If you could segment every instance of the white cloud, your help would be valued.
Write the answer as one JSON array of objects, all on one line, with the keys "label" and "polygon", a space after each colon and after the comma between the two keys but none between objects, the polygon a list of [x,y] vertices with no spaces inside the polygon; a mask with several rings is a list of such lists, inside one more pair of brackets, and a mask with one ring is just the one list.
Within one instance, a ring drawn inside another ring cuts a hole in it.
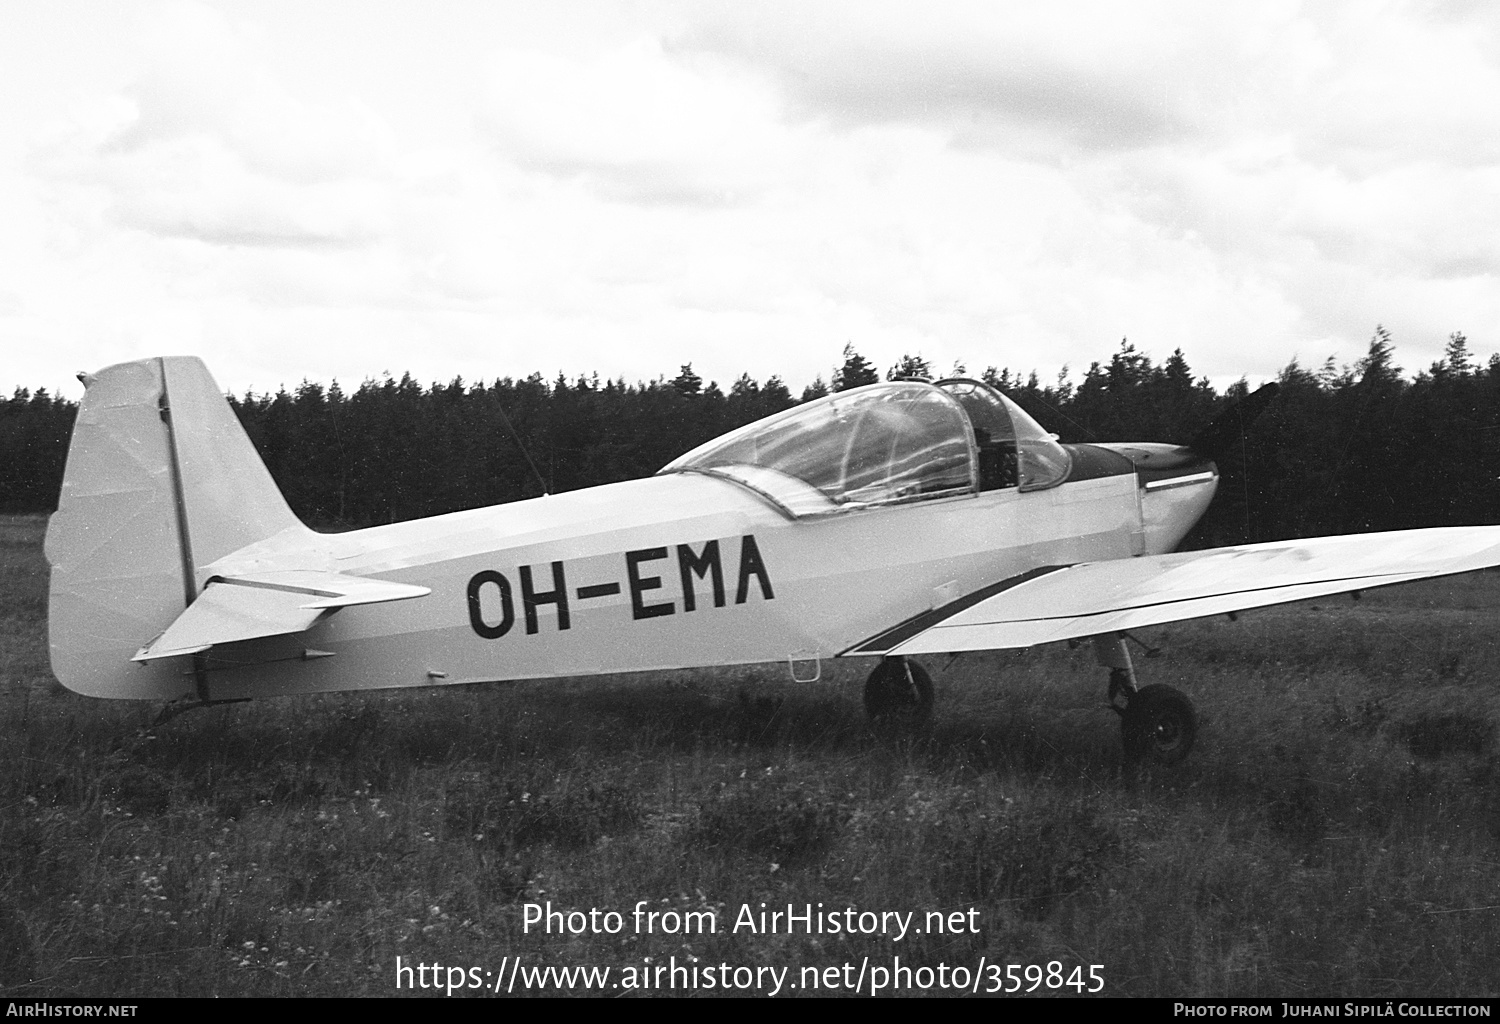
[{"label": "white cloud", "polygon": [[311,99],[290,95],[274,75],[274,42],[259,24],[235,22],[218,11],[194,3],[168,7],[143,25],[138,35],[144,70],[125,92],[137,107],[137,118],[107,142],[104,153],[126,153],[199,135],[219,139],[254,171],[294,183],[319,183],[378,172],[387,163],[392,142],[389,129],[363,102],[345,94]]},{"label": "white cloud", "polygon": [[163,236],[189,238],[220,246],[357,246],[371,243],[384,233],[385,192],[377,182],[359,179],[296,184],[254,172],[237,153],[209,136],[196,136],[153,144],[132,154],[107,157],[99,177],[113,193],[112,215],[123,225]]},{"label": "white cloud", "polygon": [[233,25],[220,13],[197,5],[170,6],[142,29],[143,72],[122,96],[104,97],[38,153],[34,165],[53,178],[101,189],[108,197],[111,216],[122,225],[167,237],[195,239],[219,246],[352,246],[368,244],[385,232],[384,189],[390,139],[378,120],[354,100],[315,104],[290,96],[270,77],[255,29]]},{"label": "white cloud", "polygon": [[[780,374],[796,387],[829,368],[847,340],[883,368],[904,352],[1042,371],[1106,358],[1123,334],[1159,359],[1180,345],[1196,371],[1223,378],[1272,373],[1292,356],[1357,358],[1377,321],[1394,329],[1402,363],[1414,368],[1457,327],[1482,351],[1500,346],[1500,101],[1495,14],[1487,7],[1286,3],[1224,7],[1196,4],[783,4],[581,8],[514,27],[501,7],[470,19],[372,7],[359,35],[273,7],[178,6],[150,14],[140,39],[110,54],[129,74],[56,104],[26,166],[0,169],[0,214],[17,227],[0,240],[7,301],[0,317],[45,362],[53,351],[99,352],[67,369],[169,347],[209,353],[236,386],[411,369],[423,380],[544,370],[651,376],[691,360],[706,378]],[[405,33],[410,43],[361,64],[360,41]]]},{"label": "white cloud", "polygon": [[1110,149],[1156,143],[1201,132],[1192,96],[1199,84],[1216,79],[1222,52],[1235,32],[1195,6],[1087,4],[1024,5],[962,2],[926,4],[918,15],[907,4],[796,3],[775,6],[768,17],[766,5],[722,7],[686,34],[684,44],[727,55],[776,74],[806,116],[846,124],[904,121],[942,127],[967,144],[1032,151],[1060,145]]},{"label": "white cloud", "polygon": [[797,135],[781,123],[778,99],[766,81],[750,78],[708,55],[666,52],[656,37],[646,35],[593,60],[536,51],[510,50],[498,54],[489,70],[480,122],[492,133],[508,156],[526,166],[563,176],[582,176],[611,197],[637,201],[734,202],[780,181],[799,150]]}]

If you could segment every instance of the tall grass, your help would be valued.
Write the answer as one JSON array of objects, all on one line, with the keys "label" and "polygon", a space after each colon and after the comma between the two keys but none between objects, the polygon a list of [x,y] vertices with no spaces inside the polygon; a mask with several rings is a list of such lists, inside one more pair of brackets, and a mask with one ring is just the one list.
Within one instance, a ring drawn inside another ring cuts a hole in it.
[{"label": "tall grass", "polygon": [[[1487,574],[1150,632],[1167,655],[1141,664],[1142,675],[1189,692],[1203,719],[1197,750],[1177,770],[1126,769],[1100,671],[1086,648],[932,660],[940,704],[926,736],[894,742],[867,729],[857,695],[867,664],[836,665],[828,683],[782,682],[777,670],[693,672],[260,702],[195,711],[153,729],[156,708],[90,700],[63,691],[47,673],[41,521],[0,522],[0,985],[5,995],[175,995],[395,994],[395,960],[496,969],[507,955],[539,964],[643,965],[646,960],[793,968],[902,963],[1103,965],[1106,995],[1495,995],[1500,980],[1500,764],[1494,630],[1500,578]],[[822,903],[826,909],[975,912],[978,929],[907,936],[731,933],[738,909]],[[550,902],[554,909],[612,909],[627,916],[620,934],[549,935],[523,929],[523,905]],[[628,914],[642,900],[658,912],[717,911],[716,934],[635,934]]]}]

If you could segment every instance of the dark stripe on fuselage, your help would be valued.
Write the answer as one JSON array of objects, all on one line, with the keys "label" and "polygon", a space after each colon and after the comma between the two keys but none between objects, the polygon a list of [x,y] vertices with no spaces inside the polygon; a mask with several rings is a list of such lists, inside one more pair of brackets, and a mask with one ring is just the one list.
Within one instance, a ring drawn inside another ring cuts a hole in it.
[{"label": "dark stripe on fuselage", "polygon": [[[1217,471],[1214,463],[1185,448],[1167,445],[1118,445],[1068,444],[1063,446],[1071,455],[1071,469],[1063,484],[1102,478],[1135,475],[1138,488],[1157,481]],[[938,608],[924,612],[848,648],[840,655],[882,654],[958,613],[1002,592],[1069,566],[1055,565],[1040,567],[982,588]]]},{"label": "dark stripe on fuselage", "polygon": [[1103,447],[1089,444],[1067,444],[1062,446],[1071,454],[1071,468],[1064,483],[1130,474],[1136,471],[1136,466],[1129,458]]},{"label": "dark stripe on fuselage", "polygon": [[1214,463],[1188,448],[1162,444],[1127,444],[1072,444],[1063,446],[1071,453],[1073,466],[1065,482],[1069,482],[1136,473],[1140,486],[1163,480],[1217,471]]},{"label": "dark stripe on fuselage", "polygon": [[840,656],[855,654],[880,654],[908,640],[950,617],[975,605],[988,598],[1019,585],[1068,567],[1064,565],[1042,566],[996,583],[988,585],[949,603],[914,616],[903,622],[847,649]]}]

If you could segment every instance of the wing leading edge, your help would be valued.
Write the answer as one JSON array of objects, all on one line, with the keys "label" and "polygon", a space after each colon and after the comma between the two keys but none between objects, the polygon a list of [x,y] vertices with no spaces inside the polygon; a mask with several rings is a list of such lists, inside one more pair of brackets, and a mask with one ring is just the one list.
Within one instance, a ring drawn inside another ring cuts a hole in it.
[{"label": "wing leading edge", "polygon": [[1024,647],[1335,594],[1500,565],[1500,526],[1429,529],[1285,541],[1072,565],[1043,567],[999,583],[917,617],[849,649],[846,654],[904,655]]}]

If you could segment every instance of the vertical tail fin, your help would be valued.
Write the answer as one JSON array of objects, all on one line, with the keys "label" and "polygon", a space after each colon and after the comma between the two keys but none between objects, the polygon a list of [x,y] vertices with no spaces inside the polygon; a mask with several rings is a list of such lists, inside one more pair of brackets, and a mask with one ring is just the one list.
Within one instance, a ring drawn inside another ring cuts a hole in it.
[{"label": "vertical tail fin", "polygon": [[173,699],[194,691],[194,678],[180,663],[137,665],[129,660],[136,651],[173,622],[203,588],[203,568],[231,552],[284,531],[306,529],[297,521],[202,361],[189,357],[168,357],[114,365],[89,378],[70,445],[58,511],[49,522],[45,547],[51,570],[49,637],[54,675],[70,689],[93,696]]}]

